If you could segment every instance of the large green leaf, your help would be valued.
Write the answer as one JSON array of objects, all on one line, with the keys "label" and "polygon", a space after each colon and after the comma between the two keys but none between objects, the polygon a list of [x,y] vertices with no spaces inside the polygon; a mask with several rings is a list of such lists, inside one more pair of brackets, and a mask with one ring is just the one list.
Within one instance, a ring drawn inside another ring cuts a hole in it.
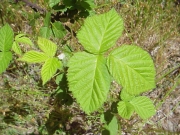
[{"label": "large green leaf", "polygon": [[60,22],[54,22],[52,25],[52,30],[54,34],[55,37],[59,38],[63,38],[65,36],[66,32],[63,26]]},{"label": "large green leaf", "polygon": [[155,113],[155,108],[152,101],[147,97],[145,96],[139,96],[141,97],[137,97],[131,100],[130,102],[134,107],[134,108],[137,113],[142,119],[146,119],[154,115]]},{"label": "large green leaf", "polygon": [[106,51],[110,48],[115,45],[115,43],[122,33],[123,29],[123,21],[122,19],[115,10],[116,9],[113,9],[107,13],[101,15],[97,15],[92,17],[87,18],[84,23],[84,26],[82,26],[80,31],[78,32],[77,36],[79,40],[79,41],[87,51],[97,54],[102,53]]},{"label": "large green leaf", "polygon": [[81,53],[76,53],[69,61],[68,65],[69,67],[67,77],[68,77],[69,87],[77,101],[85,112],[88,113],[92,112],[99,108],[103,103],[106,100],[107,96],[110,86],[110,82],[111,82],[109,74],[106,65],[106,59],[102,56],[95,55],[84,52],[79,52]]},{"label": "large green leaf", "polygon": [[139,47],[132,45],[124,45],[120,47],[111,52],[111,54],[109,55],[107,64],[110,72],[116,81],[123,86],[128,93],[133,95],[137,95],[141,93],[151,89],[155,87],[155,70],[154,66],[153,61],[148,53]]},{"label": "large green leaf", "polygon": [[40,63],[44,62],[49,58],[46,54],[42,52],[33,51],[29,51],[25,53],[22,58],[20,58],[17,60],[24,61],[31,63]]},{"label": "large green leaf", "polygon": [[42,68],[41,71],[41,76],[43,81],[43,85],[49,80],[50,80],[52,76],[56,73],[57,69],[61,68],[62,64],[57,58],[50,58],[48,59],[47,59],[45,63],[44,63]]},{"label": "large green leaf", "polygon": [[10,62],[12,59],[12,53],[10,52],[0,52],[0,74],[5,71],[7,67],[8,67]]},{"label": "large green leaf", "polygon": [[118,107],[117,110],[118,108],[118,113],[121,117],[126,119],[130,119],[130,118],[132,115],[134,111],[134,108],[129,102],[125,101],[121,101],[118,103]]},{"label": "large green leaf", "polygon": [[8,51],[12,48],[10,47],[12,47],[14,34],[12,28],[7,24],[1,28],[0,31],[0,51],[5,51],[3,52]]},{"label": "large green leaf", "polygon": [[53,57],[55,54],[57,50],[57,45],[51,41],[47,39],[39,37],[38,40],[38,45],[39,47],[44,53],[50,57]]}]

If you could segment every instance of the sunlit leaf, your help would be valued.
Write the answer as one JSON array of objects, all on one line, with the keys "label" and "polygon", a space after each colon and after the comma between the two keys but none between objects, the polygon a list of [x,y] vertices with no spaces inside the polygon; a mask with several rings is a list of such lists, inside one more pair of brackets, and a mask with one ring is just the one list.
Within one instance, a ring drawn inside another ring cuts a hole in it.
[{"label": "sunlit leaf", "polygon": [[154,115],[155,113],[155,108],[152,101],[147,97],[145,96],[139,96],[141,97],[137,97],[131,100],[130,103],[133,105],[136,112],[142,119],[146,119]]},{"label": "sunlit leaf", "polygon": [[116,81],[123,86],[128,93],[133,95],[137,95],[141,93],[149,90],[153,88],[155,88],[155,70],[154,66],[153,61],[149,54],[145,51],[139,47],[132,45],[124,45],[112,51],[109,56],[107,64],[110,72]]},{"label": "sunlit leaf", "polygon": [[21,49],[19,45],[15,40],[13,43],[12,49],[16,54],[21,55],[22,55],[22,53]]},{"label": "sunlit leaf", "polygon": [[28,45],[33,46],[33,44],[31,40],[30,39],[30,38],[24,36],[24,34],[18,34],[15,38],[16,43],[23,43]]},{"label": "sunlit leaf", "polygon": [[70,91],[72,91],[73,95],[77,100],[77,101],[85,112],[88,113],[92,112],[96,110],[100,107],[101,107],[104,101],[106,100],[107,96],[110,86],[110,82],[111,82],[109,74],[106,65],[106,59],[102,56],[95,55],[86,53],[87,52],[83,52],[79,53],[76,53],[69,61],[68,65],[69,67],[67,77],[68,77],[69,87]]},{"label": "sunlit leaf", "polygon": [[14,34],[12,28],[7,24],[1,28],[0,29],[0,51],[5,52],[5,51],[9,51],[11,49],[13,42]]},{"label": "sunlit leaf", "polygon": [[98,54],[102,53],[106,51],[113,46],[114,46],[117,40],[120,36],[122,33],[124,27],[123,26],[123,21],[122,19],[115,10],[116,9],[112,9],[112,10],[106,13],[101,15],[97,15],[87,18],[84,23],[84,27],[83,25],[77,35],[79,41],[87,51],[92,52],[90,53]]},{"label": "sunlit leaf", "polygon": [[49,58],[46,54],[42,52],[33,51],[29,51],[25,53],[22,58],[20,58],[17,60],[24,61],[31,63],[40,63],[44,62]]},{"label": "sunlit leaf", "polygon": [[0,74],[5,71],[7,67],[8,67],[10,62],[12,59],[12,53],[10,52],[0,52]]},{"label": "sunlit leaf", "polygon": [[129,102],[125,101],[121,101],[118,103],[118,107],[117,110],[118,108],[118,113],[121,117],[126,119],[130,119],[130,118],[132,115],[134,111],[134,108]]},{"label": "sunlit leaf", "polygon": [[43,81],[43,85],[52,78],[50,77],[54,77],[52,76],[58,71],[56,70],[62,66],[62,63],[56,58],[50,58],[48,59],[47,59],[43,65],[43,66],[41,70],[41,76]]},{"label": "sunlit leaf", "polygon": [[39,47],[44,53],[50,57],[53,57],[55,54],[57,50],[57,45],[51,41],[47,39],[39,37],[38,40],[38,45]]}]

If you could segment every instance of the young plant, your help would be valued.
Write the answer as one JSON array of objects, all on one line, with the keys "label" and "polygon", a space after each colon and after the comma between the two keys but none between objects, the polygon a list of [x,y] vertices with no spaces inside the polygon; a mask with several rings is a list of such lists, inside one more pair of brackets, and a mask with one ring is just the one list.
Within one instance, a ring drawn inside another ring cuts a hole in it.
[{"label": "young plant", "polygon": [[22,58],[18,59],[21,61],[25,61],[29,63],[43,63],[43,65],[41,71],[41,76],[43,83],[43,85],[48,81],[50,80],[52,76],[56,73],[56,71],[62,67],[62,63],[58,58],[54,57],[56,53],[57,49],[57,45],[50,41],[50,40],[44,38],[40,38],[39,36],[38,40],[38,44],[39,48],[44,52],[34,51],[29,51],[24,54]]},{"label": "young plant", "polygon": [[10,51],[12,47],[13,43],[14,34],[12,28],[7,24],[1,28],[0,31],[0,39],[1,37],[0,42],[0,74],[5,71],[7,67],[8,67],[10,62],[12,59],[12,52]]},{"label": "young plant", "polygon": [[85,20],[84,25],[77,34],[77,38],[82,45],[86,51],[76,53],[71,57],[69,61],[68,66],[69,67],[67,76],[69,84],[69,90],[70,90],[82,109],[88,114],[96,110],[101,107],[106,100],[108,95],[112,78],[119,84],[123,87],[120,97],[121,97],[122,101],[119,101],[117,108],[119,115],[125,118],[130,118],[134,111],[138,113],[141,118],[146,119],[153,115],[155,113],[155,109],[153,104],[151,100],[147,97],[143,96],[138,96],[142,93],[154,88],[155,86],[155,70],[154,66],[153,61],[148,53],[139,47],[134,45],[123,45],[111,51],[107,57],[107,51],[114,46],[117,40],[121,35],[123,31],[124,27],[122,18],[118,14],[113,8],[112,10],[107,13],[90,17]]}]

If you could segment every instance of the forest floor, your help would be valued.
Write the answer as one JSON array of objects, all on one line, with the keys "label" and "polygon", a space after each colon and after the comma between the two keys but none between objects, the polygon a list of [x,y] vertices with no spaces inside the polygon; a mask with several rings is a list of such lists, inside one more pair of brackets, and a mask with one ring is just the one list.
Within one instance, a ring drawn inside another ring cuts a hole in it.
[{"label": "forest floor", "polygon": [[[156,71],[156,88],[143,94],[151,98],[154,102],[157,111],[155,115],[148,120],[144,121],[135,114],[133,116],[130,120],[126,120],[119,117],[118,118],[121,128],[122,135],[158,135],[162,134],[171,135],[176,135],[180,134],[180,53],[180,6],[176,5],[172,2],[167,2],[166,5],[162,5],[162,3],[157,1],[158,2],[139,2],[135,3],[127,2],[123,4],[116,4],[96,9],[96,13],[103,13],[114,7],[116,10],[124,20],[125,30],[122,37],[117,42],[117,46],[121,46],[123,44],[134,44],[139,46],[148,51],[154,60]],[[71,106],[65,106],[61,104],[57,97],[53,96],[57,86],[52,80],[44,86],[42,86],[39,73],[40,65],[36,64],[28,65],[20,65],[15,59],[5,73],[0,75],[0,135],[44,135],[48,134],[61,135],[69,134],[72,135],[97,135],[101,134],[103,124],[100,121],[100,115],[97,111],[89,115],[85,114],[81,109],[80,111],[78,104],[74,102]],[[5,21],[13,26],[14,31],[18,31],[19,27],[24,32],[29,35],[33,35],[32,38],[34,41],[34,35],[41,24],[34,26],[29,25],[29,20],[22,17],[22,12],[30,12],[32,9],[25,7],[18,10],[11,5],[12,9],[6,7],[10,6],[8,4],[0,7],[1,10],[10,10],[11,16],[5,15]],[[118,84],[114,83],[111,91],[114,91],[110,94],[112,95],[116,92],[120,92],[121,88]],[[109,104],[108,102],[104,104],[104,111],[108,108]],[[73,45],[75,39],[73,37],[70,42]]]}]

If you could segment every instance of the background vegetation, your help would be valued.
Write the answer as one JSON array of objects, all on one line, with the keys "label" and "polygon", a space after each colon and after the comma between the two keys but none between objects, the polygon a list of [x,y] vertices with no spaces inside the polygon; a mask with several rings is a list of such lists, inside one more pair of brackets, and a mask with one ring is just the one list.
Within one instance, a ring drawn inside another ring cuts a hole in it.
[{"label": "background vegetation", "polygon": [[[129,120],[125,120],[117,116],[119,125],[122,129],[121,133],[128,134],[180,134],[180,121],[179,117],[180,113],[180,30],[180,6],[178,1],[168,0],[158,0],[154,1],[148,0],[122,0],[118,1],[104,0],[94,1],[94,5],[85,15],[82,8],[77,8],[73,9],[69,8],[67,12],[61,13],[67,8],[67,4],[61,3],[65,5],[60,11],[53,10],[48,5],[47,1],[39,0],[28,0],[32,3],[35,3],[40,9],[27,5],[22,1],[16,2],[12,0],[2,0],[0,7],[0,25],[1,27],[7,23],[12,27],[16,35],[19,33],[25,33],[33,42],[36,46],[37,37],[41,34],[42,27],[47,27],[52,28],[52,23],[59,21],[61,22],[65,32],[64,37],[59,38],[53,35],[49,38],[58,45],[58,49],[57,55],[61,53],[61,49],[66,50],[67,53],[73,51],[80,51],[83,49],[77,41],[76,37],[76,33],[82,25],[86,17],[107,12],[114,7],[124,20],[125,30],[123,36],[118,40],[117,45],[126,44],[135,44],[141,47],[150,53],[155,63],[157,75],[156,78],[156,88],[152,91],[148,92],[144,94],[152,99],[156,106],[157,114],[145,122],[135,115]],[[33,64],[29,65],[25,63],[17,61],[18,55],[14,53],[13,60],[6,72],[0,75],[0,134],[9,135],[20,134],[18,135],[33,134],[38,135],[55,134],[53,135],[64,134],[100,134],[104,127],[100,114],[104,110],[108,110],[111,106],[110,101],[116,101],[119,92],[122,88],[117,84],[113,82],[112,90],[104,107],[97,112],[87,116],[74,101],[72,105],[63,104],[66,102],[61,100],[61,95],[58,93],[60,88],[66,88],[62,85],[66,84],[66,77],[60,76],[61,82],[57,85],[58,80],[53,79],[43,86],[40,77],[40,64]],[[27,44],[20,44],[23,53],[31,49]],[[50,11],[51,15],[50,22],[47,22],[48,18],[43,9]],[[37,9],[36,12],[33,8]]]}]

